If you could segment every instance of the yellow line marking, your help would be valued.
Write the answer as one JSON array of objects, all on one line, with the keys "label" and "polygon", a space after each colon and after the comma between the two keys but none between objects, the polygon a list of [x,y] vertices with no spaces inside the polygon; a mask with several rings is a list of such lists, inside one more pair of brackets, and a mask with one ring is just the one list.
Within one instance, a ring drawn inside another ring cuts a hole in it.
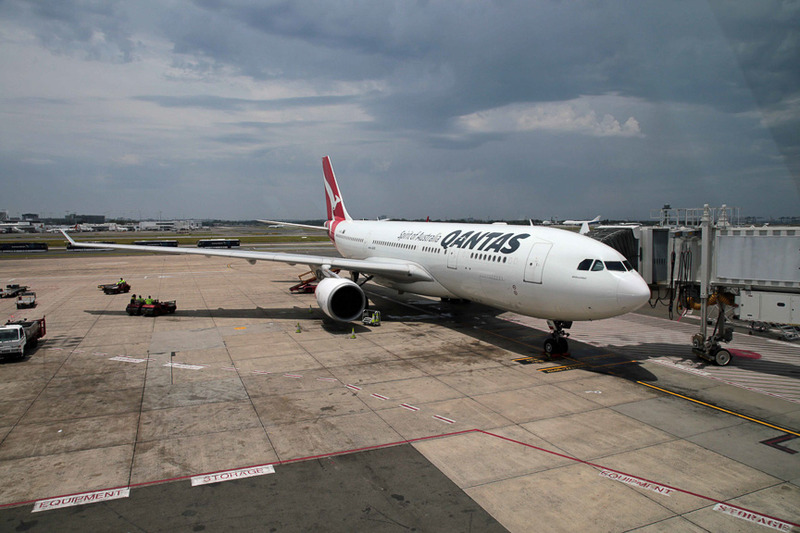
[{"label": "yellow line marking", "polygon": [[538,369],[538,371],[547,373],[552,372],[556,372],[569,370],[586,367],[587,365],[583,363],[578,363],[576,364],[568,365]]},{"label": "yellow line marking", "polygon": [[782,427],[778,426],[744,415],[695,399],[640,381],[636,382],[640,384],[689,401],[727,413],[777,430],[800,437],[800,433],[795,432]]}]

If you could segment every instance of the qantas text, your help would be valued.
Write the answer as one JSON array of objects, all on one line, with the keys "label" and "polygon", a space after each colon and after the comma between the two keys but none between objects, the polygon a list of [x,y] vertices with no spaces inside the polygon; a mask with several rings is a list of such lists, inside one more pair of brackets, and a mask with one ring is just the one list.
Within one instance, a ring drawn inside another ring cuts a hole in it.
[{"label": "qantas text", "polygon": [[521,234],[494,232],[483,232],[469,231],[462,233],[460,229],[446,235],[441,242],[441,246],[446,249],[450,247],[457,247],[461,249],[476,249],[479,251],[492,251],[507,254],[512,253],[518,249],[520,245],[520,241],[529,237],[529,234]]}]

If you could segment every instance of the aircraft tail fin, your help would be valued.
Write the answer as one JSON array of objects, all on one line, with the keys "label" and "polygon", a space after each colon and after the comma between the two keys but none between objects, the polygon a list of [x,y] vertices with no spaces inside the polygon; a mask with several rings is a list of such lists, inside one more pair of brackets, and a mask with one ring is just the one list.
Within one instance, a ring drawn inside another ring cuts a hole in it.
[{"label": "aircraft tail fin", "polygon": [[352,220],[345,207],[332,167],[329,156],[326,156],[322,158],[326,194],[327,220],[329,221]]}]

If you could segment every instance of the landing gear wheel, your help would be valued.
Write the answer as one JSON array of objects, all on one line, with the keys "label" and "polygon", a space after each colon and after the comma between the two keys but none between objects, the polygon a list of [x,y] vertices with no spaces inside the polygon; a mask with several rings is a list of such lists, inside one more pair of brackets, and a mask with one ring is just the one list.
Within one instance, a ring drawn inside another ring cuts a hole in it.
[{"label": "landing gear wheel", "polygon": [[731,355],[729,351],[725,349],[719,349],[714,355],[714,362],[719,366],[723,366],[728,365],[731,359]]},{"label": "landing gear wheel", "polygon": [[557,352],[557,342],[554,338],[549,338],[544,341],[544,351],[546,359],[550,359],[553,354]]}]

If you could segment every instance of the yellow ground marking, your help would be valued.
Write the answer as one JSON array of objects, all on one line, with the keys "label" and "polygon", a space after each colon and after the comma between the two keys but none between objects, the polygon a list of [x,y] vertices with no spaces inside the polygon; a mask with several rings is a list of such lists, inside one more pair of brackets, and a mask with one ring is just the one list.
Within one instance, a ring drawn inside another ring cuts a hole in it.
[{"label": "yellow ground marking", "polygon": [[640,381],[636,382],[640,384],[689,401],[727,413],[771,428],[790,434],[800,437],[800,433],[778,426],[732,411],[689,397]]}]

